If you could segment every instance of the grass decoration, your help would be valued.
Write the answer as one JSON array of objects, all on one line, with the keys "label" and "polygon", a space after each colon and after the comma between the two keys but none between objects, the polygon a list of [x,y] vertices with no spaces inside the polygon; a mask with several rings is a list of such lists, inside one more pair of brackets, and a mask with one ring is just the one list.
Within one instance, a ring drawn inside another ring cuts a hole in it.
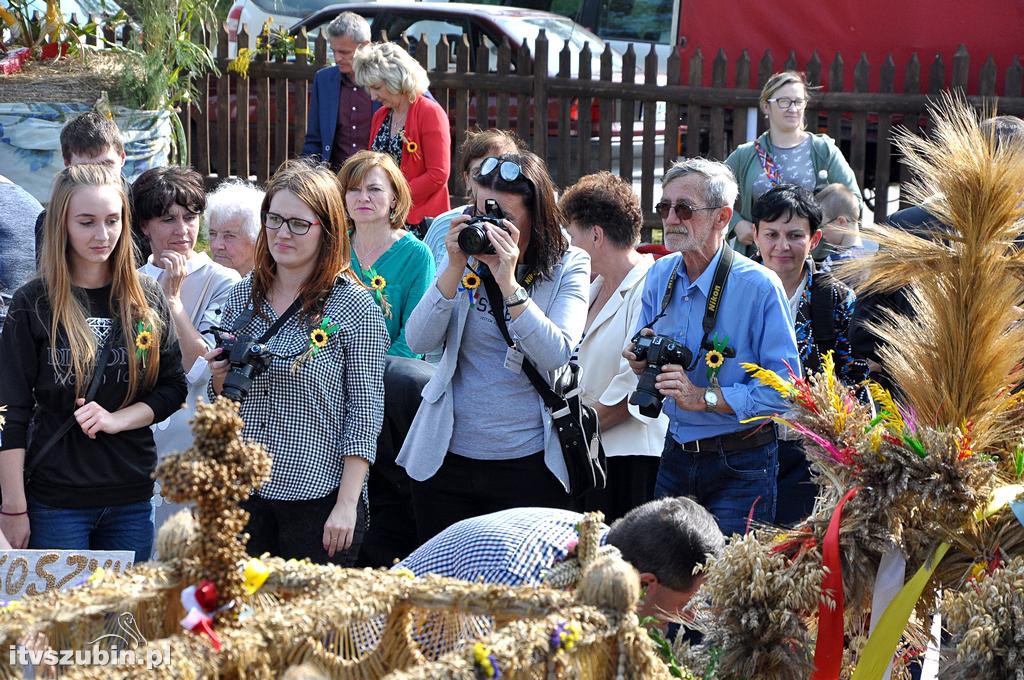
[{"label": "grass decoration", "polygon": [[[166,663],[155,668],[120,666],[78,666],[61,673],[68,679],[147,678],[341,678],[345,679],[460,678],[499,677],[506,679],[586,677],[596,680],[667,679],[673,677],[634,613],[640,593],[638,573],[615,554],[598,549],[599,517],[586,518],[580,549],[588,558],[573,593],[545,587],[511,587],[467,582],[435,576],[413,577],[408,571],[356,570],[263,556],[269,575],[259,590],[249,595],[244,588],[244,515],[235,512],[237,499],[268,476],[269,462],[262,448],[239,439],[241,424],[235,404],[222,399],[196,408],[194,448],[164,460],[157,471],[174,501],[195,500],[196,518],[184,510],[162,527],[157,541],[164,561],[139,564],[124,574],[107,573],[67,592],[50,591],[21,600],[18,606],[0,609],[0,643],[5,649],[32,634],[41,649],[83,649],[90,641],[113,631],[118,619],[130,613],[145,640],[134,652],[138,659],[169,650]],[[215,629],[223,647],[217,652],[207,638],[182,629],[181,590],[202,578],[213,579],[222,601],[232,598],[235,606],[215,618]],[[21,668],[1,664],[0,679],[21,677]],[[552,634],[567,631],[553,647]]]}]

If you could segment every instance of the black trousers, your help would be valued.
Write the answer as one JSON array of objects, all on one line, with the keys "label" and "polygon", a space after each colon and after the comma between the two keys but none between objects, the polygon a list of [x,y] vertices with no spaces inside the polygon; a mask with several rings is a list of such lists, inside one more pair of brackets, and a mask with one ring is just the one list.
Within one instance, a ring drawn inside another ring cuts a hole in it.
[{"label": "black trousers", "polygon": [[547,507],[574,510],[577,504],[545,465],[543,451],[518,459],[502,460],[475,460],[448,452],[442,466],[434,476],[422,482],[412,481],[412,492],[418,539],[421,544],[451,525],[468,518],[517,507]]},{"label": "black trousers", "polygon": [[778,470],[776,516],[775,522],[778,526],[790,528],[807,518],[813,510],[819,487],[812,481],[808,461],[802,440],[780,440],[778,442]]},{"label": "black trousers", "polygon": [[606,524],[610,524],[636,507],[653,499],[660,460],[660,456],[624,455],[607,457],[607,482],[604,489],[591,491],[583,495],[583,510],[588,511],[600,511],[604,513]]},{"label": "black trousers", "polygon": [[323,547],[323,534],[324,526],[336,502],[337,494],[336,490],[321,498],[298,501],[269,500],[253,495],[240,505],[251,514],[245,531],[250,535],[246,551],[254,557],[266,553],[287,559],[310,559],[313,563],[332,564],[348,567],[354,566],[366,531],[367,519],[365,504],[361,499],[357,507],[357,517],[352,546],[348,550],[335,552],[334,558],[329,558],[327,552]]}]

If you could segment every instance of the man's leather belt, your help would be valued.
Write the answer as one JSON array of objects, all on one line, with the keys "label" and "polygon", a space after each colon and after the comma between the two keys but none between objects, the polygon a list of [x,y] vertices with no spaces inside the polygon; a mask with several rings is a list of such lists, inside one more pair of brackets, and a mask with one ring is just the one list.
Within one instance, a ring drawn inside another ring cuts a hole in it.
[{"label": "man's leather belt", "polygon": [[770,425],[688,442],[679,445],[682,450],[691,453],[733,452],[767,445],[776,440],[776,434],[774,426]]}]

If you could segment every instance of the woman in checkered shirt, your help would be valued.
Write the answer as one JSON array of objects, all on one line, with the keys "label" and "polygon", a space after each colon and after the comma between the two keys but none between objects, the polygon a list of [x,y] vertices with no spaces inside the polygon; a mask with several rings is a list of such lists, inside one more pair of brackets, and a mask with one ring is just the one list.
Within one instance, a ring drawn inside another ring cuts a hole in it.
[{"label": "woman in checkered shirt", "polygon": [[[390,340],[379,305],[350,269],[351,252],[340,184],[328,167],[294,160],[283,165],[269,181],[262,207],[263,226],[256,243],[256,268],[231,290],[222,323],[240,336],[260,337],[298,300],[302,305],[265,344],[275,355],[268,369],[254,378],[248,396],[242,401],[243,436],[265,445],[273,459],[271,478],[242,506],[250,512],[248,551],[255,556],[266,552],[286,558],[301,558],[352,566],[366,528],[366,475],[374,457],[383,415],[383,366]],[[229,367],[217,348],[211,352],[211,395],[220,393]]]}]

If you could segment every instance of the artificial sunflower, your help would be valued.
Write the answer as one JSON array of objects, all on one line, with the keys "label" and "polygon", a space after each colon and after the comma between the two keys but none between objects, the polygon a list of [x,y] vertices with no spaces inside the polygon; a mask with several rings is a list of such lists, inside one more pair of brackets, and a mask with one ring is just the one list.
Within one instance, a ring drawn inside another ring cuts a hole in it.
[{"label": "artificial sunflower", "polygon": [[400,135],[404,145],[404,150],[408,153],[414,156],[418,155],[418,144],[414,141],[410,140],[405,134],[404,130],[400,131]]},{"label": "artificial sunflower", "polygon": [[319,349],[326,347],[329,335],[323,329],[318,327],[313,330],[310,334],[310,341],[312,345]]},{"label": "artificial sunflower", "polygon": [[724,355],[715,349],[708,351],[705,357],[705,362],[709,369],[720,369],[724,363]]},{"label": "artificial sunflower", "polygon": [[363,276],[364,280],[369,279],[369,284],[374,293],[375,300],[381,308],[385,318],[390,318],[391,314],[391,307],[386,295],[387,280],[372,268],[363,271]]},{"label": "artificial sunflower", "polygon": [[478,288],[481,282],[480,278],[473,272],[468,272],[462,279],[462,284],[465,289],[470,290],[474,290]]},{"label": "artificial sunflower", "polygon": [[139,321],[137,325],[137,333],[135,339],[135,349],[136,358],[141,361],[144,367],[147,357],[154,343],[153,331],[152,326],[147,325],[144,321]]},{"label": "artificial sunflower", "polygon": [[374,276],[371,280],[371,287],[375,290],[379,291],[384,290],[387,284],[386,279],[382,276],[378,274]]}]

